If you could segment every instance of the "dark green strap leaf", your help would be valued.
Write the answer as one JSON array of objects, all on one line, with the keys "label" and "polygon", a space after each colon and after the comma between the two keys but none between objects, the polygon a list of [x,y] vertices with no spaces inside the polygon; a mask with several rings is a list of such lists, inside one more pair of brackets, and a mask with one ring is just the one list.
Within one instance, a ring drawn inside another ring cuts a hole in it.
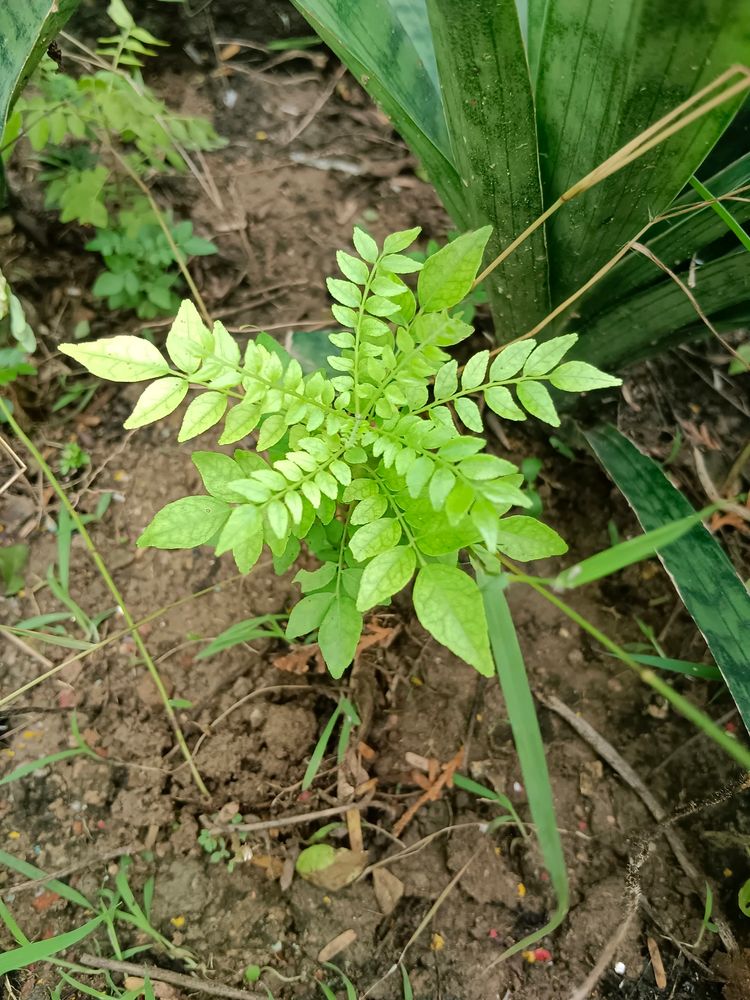
[{"label": "dark green strap leaf", "polygon": [[424,164],[447,209],[458,224],[466,227],[469,221],[465,214],[457,173],[451,162],[450,144],[434,66],[434,56],[424,2],[412,0],[370,0],[365,5],[352,0],[292,0],[295,6],[392,120],[395,127]]},{"label": "dark green strap leaf", "polygon": [[[542,213],[542,204],[531,86],[515,0],[462,0],[427,0],[443,99],[455,159],[473,227],[491,223],[494,228],[488,247],[488,259],[492,259]],[[499,338],[507,339],[525,332],[549,311],[547,264],[544,234],[541,228],[487,278],[486,287],[490,296]]]},{"label": "dark green strap leaf", "polygon": [[[750,40],[750,4],[729,0],[631,0],[614,4],[611,0],[549,0],[545,22],[536,95],[541,165],[545,197],[548,204],[641,132],[732,65],[746,61]],[[663,210],[676,197],[729,122],[739,100],[716,109],[560,210],[547,227],[553,302],[560,301],[582,284],[646,223],[650,216]]]},{"label": "dark green strap leaf", "polygon": [[[721,547],[702,525],[696,527],[658,554],[689,612],[704,636],[746,726],[750,731],[750,595]],[[612,426],[604,426],[585,435],[602,465],[629,502],[644,529],[649,531],[694,513],[687,499],[671,485],[658,466]]]},{"label": "dark green strap leaf", "polygon": [[52,40],[63,27],[78,5],[79,0],[4,0],[0,5],[0,136],[3,130],[9,109]]},{"label": "dark green strap leaf", "polygon": [[[652,286],[615,305],[610,311],[601,313],[580,329],[580,338],[571,354],[609,371],[631,364],[685,340],[687,336],[707,332],[686,292],[669,277],[663,277]],[[738,319],[736,308],[744,308],[750,299],[750,254],[741,247],[739,251],[714,260],[697,268],[694,287],[690,289],[705,314],[719,325],[722,315],[730,315],[733,323]],[[662,273],[653,262],[648,261],[656,277]]]},{"label": "dark green strap leaf", "polygon": [[[654,229],[653,235],[643,241],[655,255],[672,269],[679,265],[685,266],[694,256],[706,259],[706,251],[710,244],[727,236],[727,226],[710,204],[689,214],[678,216]],[[632,252],[601,280],[586,298],[582,310],[584,315],[591,316],[605,308],[611,307],[612,303],[625,298],[641,287],[654,283],[655,273],[654,263],[639,253]],[[746,155],[704,182],[714,198],[722,196],[750,184],[750,153]],[[737,222],[744,223],[750,219],[750,202],[745,191],[738,200],[727,200],[726,204]],[[686,208],[703,200],[692,191],[674,203],[674,210]]]}]

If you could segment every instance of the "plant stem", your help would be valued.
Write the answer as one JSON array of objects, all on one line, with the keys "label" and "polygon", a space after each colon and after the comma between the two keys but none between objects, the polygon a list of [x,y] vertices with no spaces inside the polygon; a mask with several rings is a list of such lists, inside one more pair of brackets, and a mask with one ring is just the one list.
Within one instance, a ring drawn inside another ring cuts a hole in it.
[{"label": "plant stem", "polygon": [[190,273],[185,260],[175,241],[171,231],[161,210],[148,187],[133,169],[127,161],[113,146],[107,136],[107,144],[110,152],[131,179],[147,198],[168,243],[180,270],[196,305],[209,328],[213,325],[212,319],[205,303]]},{"label": "plant stem", "polygon": [[152,678],[163,703],[167,717],[173,729],[178,744],[189,767],[195,783],[202,795],[208,797],[209,793],[195,764],[171,703],[161,676],[139,632],[121,593],[96,547],[80,516],[71,503],[54,474],[38,449],[18,424],[4,399],[0,398],[0,412],[9,425],[31,454],[49,482],[73,521],[103,580],[121,611],[141,656]]},{"label": "plant stem", "polygon": [[637,674],[643,682],[663,696],[681,714],[705,733],[744,768],[750,771],[750,752],[717,725],[699,709],[651,670],[642,666],[630,657],[626,651],[564,601],[551,591],[538,579],[518,572],[516,567],[508,560],[501,556],[502,561],[513,573],[512,579],[528,585],[578,625]]}]

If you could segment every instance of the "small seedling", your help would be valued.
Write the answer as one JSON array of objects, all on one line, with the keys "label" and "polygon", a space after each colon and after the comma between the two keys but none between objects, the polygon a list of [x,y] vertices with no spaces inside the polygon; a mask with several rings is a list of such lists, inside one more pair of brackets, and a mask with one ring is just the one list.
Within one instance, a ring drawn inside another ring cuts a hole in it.
[{"label": "small seedling", "polygon": [[177,251],[171,246],[141,186],[151,175],[186,171],[192,151],[216,149],[224,145],[207,119],[175,114],[145,85],[140,70],[146,59],[155,57],[165,43],[137,24],[122,0],[112,0],[106,10],[117,30],[115,34],[99,39],[95,71],[75,77],[65,74],[47,57],[43,58],[29,86],[16,103],[7,124],[3,142],[7,158],[19,136],[26,135],[43,168],[40,177],[45,187],[45,207],[58,211],[61,222],[94,227],[96,234],[86,248],[101,254],[107,269],[99,276],[92,291],[113,309],[134,309],[139,317],[150,318],[176,310],[179,300],[174,290],[181,282],[177,253],[183,258],[216,252],[214,245],[193,235],[191,222],[167,220]]},{"label": "small seedling", "polygon": [[61,475],[65,476],[78,471],[90,464],[90,455],[80,447],[76,441],[70,441],[65,444],[62,449],[58,461],[58,468]]},{"label": "small seedling", "polygon": [[[213,864],[226,863],[227,871],[231,874],[237,864],[249,860],[253,852],[247,848],[243,848],[248,836],[247,832],[235,830],[230,833],[228,838],[222,835],[212,833],[210,829],[203,828],[198,835],[198,842],[201,847],[209,856],[209,862]],[[232,827],[244,823],[246,819],[240,814],[235,814],[228,822]],[[209,818],[214,822],[219,822],[219,816],[215,815]]]},{"label": "small seedling", "polygon": [[[159,512],[137,542],[141,547],[186,548],[212,543],[218,555],[231,551],[241,573],[249,572],[267,543],[280,573],[293,563],[304,539],[323,565],[296,575],[304,596],[290,611],[286,639],[315,634],[326,665],[336,679],[351,665],[362,632],[364,612],[388,602],[414,578],[413,601],[419,622],[440,642],[483,674],[494,675],[482,595],[458,554],[465,550],[473,566],[499,571],[498,555],[522,561],[562,554],[568,547],[556,532],[538,519],[508,511],[532,505],[522,490],[523,476],[512,462],[486,452],[480,402],[507,420],[525,420],[530,413],[555,427],[560,422],[546,384],[570,393],[620,384],[588,364],[561,360],[578,340],[574,333],[539,344],[530,339],[507,347],[491,364],[488,349],[472,356],[461,371],[445,349],[468,339],[473,328],[453,313],[472,288],[490,232],[487,228],[460,236],[420,264],[404,254],[420,230],[391,234],[380,248],[364,231],[354,229],[355,256],[341,251],[336,257],[344,278],[328,278],[334,317],[343,329],[328,338],[337,352],[328,358],[333,378],[320,371],[305,375],[296,359],[251,340],[244,353],[219,321],[209,331],[191,303],[183,303],[166,341],[173,368],[155,346],[137,337],[120,336],[87,344],[65,344],[61,349],[100,377],[126,382],[152,380],[125,426],[137,428],[166,416],[180,405],[192,385],[199,390],[186,411],[177,440],[187,441],[223,422],[219,444],[239,443],[259,427],[256,450],[192,455],[208,494],[175,501]],[[401,275],[419,272],[416,295]]]}]

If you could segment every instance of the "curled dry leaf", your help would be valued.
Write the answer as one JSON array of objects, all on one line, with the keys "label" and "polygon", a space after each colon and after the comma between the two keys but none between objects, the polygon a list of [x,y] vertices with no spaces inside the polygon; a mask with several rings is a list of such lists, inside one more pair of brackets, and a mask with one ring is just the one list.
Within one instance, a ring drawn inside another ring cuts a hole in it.
[{"label": "curled dry leaf", "polygon": [[310,668],[310,661],[314,659],[316,673],[324,673],[326,669],[318,643],[312,643],[304,645],[292,647],[289,652],[274,657],[273,666],[277,669],[296,674],[306,674]]},{"label": "curled dry leaf", "polygon": [[337,936],[321,949],[318,955],[318,962],[323,963],[330,961],[341,952],[351,945],[357,938],[356,932],[352,929],[348,929]]},{"label": "curled dry leaf", "polygon": [[404,883],[384,867],[374,869],[372,874],[374,890],[378,905],[382,913],[387,916],[394,910],[404,893]]}]

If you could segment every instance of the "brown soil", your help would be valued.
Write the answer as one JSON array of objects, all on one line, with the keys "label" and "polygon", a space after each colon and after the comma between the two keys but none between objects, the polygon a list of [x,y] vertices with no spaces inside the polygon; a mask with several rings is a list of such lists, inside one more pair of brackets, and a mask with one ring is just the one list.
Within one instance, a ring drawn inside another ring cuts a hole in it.
[{"label": "brown soil", "polygon": [[[525,820],[529,813],[500,690],[432,642],[417,625],[404,598],[376,619],[387,640],[364,650],[353,673],[338,685],[324,674],[283,672],[274,664],[286,647],[273,639],[236,647],[208,660],[195,659],[203,642],[239,619],[287,610],[295,598],[294,569],[278,579],[266,563],[239,581],[227,557],[216,561],[209,552],[136,551],[134,540],[160,506],[199,488],[189,452],[214,445],[211,437],[177,447],[175,419],[126,437],[120,426],[136,395],[130,388],[103,387],[73,423],[47,416],[64,364],[53,349],[87,315],[96,334],[137,328],[95,309],[87,294],[93,266],[77,234],[61,232],[33,207],[23,170],[15,177],[29,215],[52,236],[43,262],[27,229],[18,224],[4,242],[4,265],[36,310],[48,357],[37,381],[18,402],[25,417],[46,418],[33,432],[49,453],[74,434],[92,456],[91,469],[68,485],[81,511],[91,511],[104,491],[115,499],[91,533],[135,620],[159,613],[140,630],[172,696],[190,703],[178,713],[212,800],[201,800],[179,755],[157,694],[129,636],[117,640],[6,707],[0,730],[6,771],[69,746],[71,710],[101,761],[76,756],[0,789],[0,847],[49,871],[77,870],[67,880],[90,895],[111,881],[118,849],[134,857],[133,887],[156,874],[153,925],[198,956],[201,975],[239,987],[247,964],[268,965],[297,982],[266,980],[279,1000],[314,996],[320,949],[349,928],[357,938],[335,959],[363,992],[383,977],[461,867],[469,866],[407,953],[405,964],[419,1000],[541,1000],[568,996],[585,978],[627,914],[626,868],[637,841],[654,836],[654,847],[640,874],[646,903],[621,941],[594,995],[626,1000],[746,997],[748,969],[741,956],[720,965],[721,943],[710,932],[696,951],[674,943],[695,940],[703,917],[702,884],[691,884],[639,798],[561,718],[538,703],[571,884],[572,908],[561,929],[541,942],[552,959],[532,962],[521,956],[489,968],[504,948],[546,923],[555,901],[532,839],[505,825],[489,836],[480,826],[498,811],[455,788],[421,809],[402,835],[406,846],[437,833],[419,852],[388,867],[403,885],[403,898],[385,914],[370,877],[334,893],[289,876],[295,855],[324,820],[248,836],[252,857],[229,870],[211,862],[197,842],[202,819],[235,802],[244,816],[261,820],[325,809],[366,776],[378,779],[373,800],[363,814],[365,847],[372,862],[396,852],[391,829],[419,792],[412,754],[446,763],[466,747],[465,773],[509,796]],[[219,256],[201,262],[197,277],[212,312],[232,324],[271,327],[281,338],[300,324],[328,320],[323,279],[358,221],[378,235],[420,223],[428,236],[444,237],[449,222],[407,152],[348,76],[321,103],[337,69],[319,50],[262,75],[256,58],[236,57],[253,74],[220,75],[190,28],[204,65],[173,56],[161,86],[173,104],[211,115],[231,145],[209,158],[209,192],[190,179],[163,186],[161,193],[220,246]],[[735,775],[717,751],[559,613],[529,590],[510,594],[533,688],[542,700],[555,694],[613,744],[669,813],[709,798]],[[540,491],[547,519],[570,541],[573,559],[606,547],[611,523],[623,536],[634,530],[633,517],[590,458],[562,459],[539,433],[514,430],[497,447],[515,461],[533,453],[544,460]],[[637,619],[654,628],[668,655],[703,660],[706,650],[657,563],[648,562],[571,598],[574,607],[621,644],[643,641]],[[693,865],[709,880],[740,944],[749,943],[735,899],[746,877],[750,818],[737,796],[676,825]],[[5,623],[60,609],[43,582],[55,559],[54,498],[31,469],[2,499],[3,543],[23,538],[32,547],[24,594],[0,601]],[[310,792],[299,792],[308,759],[341,691],[349,693],[364,718],[358,737],[372,750],[339,773],[331,755]],[[27,935],[38,939],[82,923],[80,912],[33,887],[13,891],[22,878],[1,869],[0,889]],[[697,444],[706,424],[731,464],[733,437],[748,431],[736,407],[719,408],[709,389],[689,386]],[[690,419],[675,402],[675,419],[654,418],[640,378],[629,385],[622,417],[662,459],[670,448],[657,434]],[[77,537],[72,548],[71,594],[91,616],[112,608],[111,597]],[[674,685],[713,716],[734,725],[729,697],[719,686],[678,677]],[[1,695],[28,683],[45,668],[22,647],[5,645]],[[657,941],[667,974],[667,990],[656,987],[646,938]],[[49,974],[39,967],[9,983],[26,995]],[[395,974],[367,995],[392,999],[403,995]],[[675,476],[700,499],[700,486],[680,459]],[[103,638],[123,629],[120,610],[100,625]],[[180,963],[153,950],[144,958],[179,971]],[[58,664],[71,652],[45,646],[43,654]],[[744,557],[741,536],[727,530],[736,556]],[[206,593],[170,611],[171,602],[207,589]],[[317,107],[309,126],[289,142],[294,130]]]}]

